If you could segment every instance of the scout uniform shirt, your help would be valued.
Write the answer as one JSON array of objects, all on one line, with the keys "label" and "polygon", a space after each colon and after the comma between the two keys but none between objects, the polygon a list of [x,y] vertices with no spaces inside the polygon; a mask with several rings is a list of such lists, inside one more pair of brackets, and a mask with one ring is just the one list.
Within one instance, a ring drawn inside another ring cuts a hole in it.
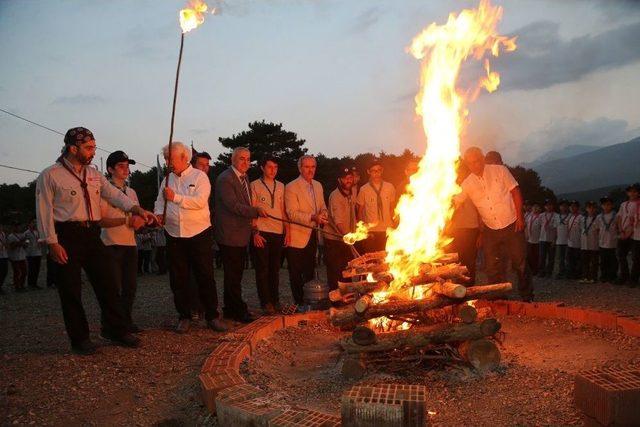
[{"label": "scout uniform shirt", "polygon": [[28,241],[28,243],[25,249],[27,257],[38,257],[42,256],[42,244],[39,238],[39,234],[37,230],[32,230],[28,229],[24,234]]},{"label": "scout uniform shirt", "polygon": [[7,238],[8,255],[9,261],[21,261],[26,260],[26,254],[24,240],[24,233],[10,233]]},{"label": "scout uniform shirt", "polygon": [[568,222],[571,214],[567,213],[557,213],[554,217],[553,222],[556,229],[556,245],[568,245]]},{"label": "scout uniform shirt", "polygon": [[618,234],[616,222],[616,211],[612,211],[606,215],[604,212],[598,215],[596,220],[596,224],[599,234],[599,247],[606,249],[613,249],[617,247],[617,238]]},{"label": "scout uniform shirt", "polygon": [[[330,233],[334,233],[338,235],[343,234],[331,224],[343,224],[347,226],[348,232],[352,232],[355,231],[356,224],[354,195],[350,194],[346,195],[337,187],[330,195],[328,208],[331,221],[325,225],[325,229]],[[338,237],[331,234],[324,234],[324,238],[331,240],[342,240]]]},{"label": "scout uniform shirt", "polygon": [[390,183],[383,181],[379,189],[370,182],[363,185],[360,189],[357,196],[357,204],[364,207],[364,216],[363,221],[368,224],[376,224],[369,229],[373,232],[386,232],[387,228],[391,228],[394,226],[393,219],[393,212],[392,207],[396,199],[396,192],[394,186]]},{"label": "scout uniform shirt", "polygon": [[[102,228],[101,233],[101,239],[104,245],[109,246],[113,245],[128,246],[136,246],[135,231],[125,223],[119,226]],[[126,213],[122,210],[110,204],[106,199],[101,199],[101,214],[103,218],[112,218],[117,219],[126,218]],[[139,205],[137,194],[133,189],[128,187],[125,185],[122,189],[115,187],[119,190],[135,204]]]},{"label": "scout uniform shirt", "polygon": [[0,231],[0,259],[4,259],[8,258],[7,248],[7,244],[6,239],[7,237],[4,232]]},{"label": "scout uniform shirt", "polygon": [[598,239],[599,241],[599,234],[597,222],[597,216],[591,216],[585,215],[581,221],[581,250],[598,250],[599,248]]},{"label": "scout uniform shirt", "polygon": [[[41,239],[48,244],[59,243],[55,228],[55,222],[86,221],[99,221],[101,217],[100,203],[101,197],[125,211],[130,211],[135,204],[119,190],[108,182],[106,178],[95,168],[87,165],[83,166],[79,176],[71,165],[65,158],[60,161],[44,170],[39,176],[36,183],[36,212],[38,228]],[[81,184],[82,180],[86,181],[86,188],[89,202],[88,204]],[[72,171],[67,170],[61,162],[65,163]]]},{"label": "scout uniform shirt", "polygon": [[557,233],[554,223],[554,219],[557,213],[551,212],[546,212],[546,211],[541,214],[539,218],[540,224],[540,242],[555,242]]},{"label": "scout uniform shirt", "polygon": [[638,203],[635,201],[626,201],[621,204],[617,215],[619,233],[629,235],[635,240],[640,240],[640,236],[634,236],[637,227],[638,217]]},{"label": "scout uniform shirt", "polygon": [[567,243],[570,248],[581,249],[581,223],[582,215],[578,214],[569,214],[569,216],[567,219],[567,232],[568,238]]},{"label": "scout uniform shirt", "polygon": [[[261,178],[251,182],[250,187],[252,199],[254,206],[261,206],[266,209],[268,214],[281,219],[285,219],[284,204],[284,195],[285,187],[283,183],[276,180],[269,184]],[[254,220],[255,227],[260,231],[269,233],[280,234],[284,234],[284,225],[283,221],[267,217],[260,217]]]},{"label": "scout uniform shirt", "polygon": [[526,225],[527,229],[527,242],[531,244],[538,244],[540,240],[541,224],[540,222],[541,214],[537,213],[530,213],[532,214],[528,217],[528,221]]}]

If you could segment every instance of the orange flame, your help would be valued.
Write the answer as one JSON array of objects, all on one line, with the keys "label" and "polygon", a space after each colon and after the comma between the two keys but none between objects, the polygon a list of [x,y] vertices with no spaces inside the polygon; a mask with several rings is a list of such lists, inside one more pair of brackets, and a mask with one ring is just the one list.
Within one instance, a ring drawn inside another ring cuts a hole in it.
[{"label": "orange flame", "polygon": [[[488,0],[481,0],[477,9],[466,9],[457,14],[451,13],[446,24],[440,25],[433,23],[415,37],[408,51],[421,61],[421,87],[416,99],[416,113],[422,117],[424,131],[428,142],[426,152],[419,164],[418,170],[412,177],[396,208],[399,224],[396,229],[388,230],[387,255],[386,259],[394,278],[389,289],[393,292],[400,289],[419,273],[421,265],[432,261],[442,254],[444,246],[450,241],[442,235],[444,228],[453,213],[452,199],[460,190],[456,182],[457,162],[460,156],[460,138],[467,113],[467,104],[474,98],[456,86],[462,63],[470,56],[480,61],[488,51],[497,57],[501,47],[506,51],[515,50],[515,38],[508,38],[497,34],[496,27],[502,16],[503,8],[492,6]],[[480,83],[485,89],[495,90],[499,83],[499,74],[490,70],[488,59],[485,64],[487,75]]]},{"label": "orange flame", "polygon": [[356,229],[354,232],[348,233],[343,236],[343,242],[349,245],[354,245],[358,241],[366,239],[369,235],[368,231],[372,224],[366,225],[363,221],[359,221],[356,225]]},{"label": "orange flame", "polygon": [[[186,33],[196,28],[204,22],[204,16],[208,9],[207,5],[204,1],[198,0],[191,0],[187,8],[180,10],[179,15],[179,21],[183,33]],[[213,9],[211,13],[215,13],[215,9]]]}]

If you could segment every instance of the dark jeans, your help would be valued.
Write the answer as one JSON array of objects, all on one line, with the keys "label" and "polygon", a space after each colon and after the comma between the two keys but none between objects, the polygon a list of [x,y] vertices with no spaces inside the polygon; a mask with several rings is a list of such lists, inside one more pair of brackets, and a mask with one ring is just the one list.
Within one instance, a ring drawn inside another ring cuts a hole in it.
[{"label": "dark jeans", "polygon": [[15,289],[24,289],[27,273],[27,264],[26,260],[13,261],[12,259],[11,264],[13,276],[13,284]]},{"label": "dark jeans", "polygon": [[166,274],[167,270],[166,247],[162,246],[160,246],[156,248],[156,250],[155,261],[158,266],[158,274],[162,274],[160,275]]},{"label": "dark jeans", "polygon": [[[640,274],[640,241],[636,241],[630,238],[623,240],[618,240],[617,251],[617,255],[620,268],[620,273],[619,278],[624,281],[638,281]],[[631,271],[629,267],[628,258],[629,253],[631,253],[632,260]]]},{"label": "dark jeans", "polygon": [[218,304],[212,257],[213,234],[211,226],[197,235],[187,238],[181,238],[173,237],[166,233],[169,264],[170,285],[174,298],[174,304],[180,319],[191,319],[191,309],[188,289],[190,270],[194,273],[198,286],[200,299],[205,311],[205,318],[209,321],[218,317]]},{"label": "dark jeans", "polygon": [[583,279],[590,280],[597,280],[598,270],[598,250],[581,250],[582,268],[582,273]]},{"label": "dark jeans", "polygon": [[300,305],[304,305],[303,288],[305,283],[315,278],[315,257],[317,250],[317,236],[315,231],[313,231],[307,244],[304,248],[287,248],[287,260],[289,273],[289,277],[292,295],[296,304]]},{"label": "dark jeans", "polygon": [[368,238],[364,240],[362,244],[362,248],[364,249],[364,253],[376,252],[385,250],[386,246],[386,241],[387,239],[386,232],[371,232]]},{"label": "dark jeans", "polygon": [[120,285],[118,290],[121,306],[128,324],[132,325],[132,310],[137,288],[137,258],[138,252],[136,246],[129,246],[113,245],[107,247],[111,254],[114,264],[114,273],[116,278],[116,282]]},{"label": "dark jeans", "polygon": [[528,300],[533,298],[533,290],[530,272],[527,267],[526,246],[526,241],[524,236],[524,232],[516,232],[514,223],[502,229],[496,230],[485,228],[483,232],[483,247],[485,254],[486,273],[490,283],[496,283],[500,278],[503,271],[506,271],[506,266],[500,266],[501,262],[510,259],[512,267],[517,275],[517,288],[522,298]]},{"label": "dark jeans", "polygon": [[540,241],[539,246],[539,273],[548,276],[552,275],[554,270],[555,254],[555,246],[552,242]]},{"label": "dark jeans", "polygon": [[137,269],[140,274],[146,273],[150,273],[151,250],[138,250],[137,263]]},{"label": "dark jeans", "polygon": [[576,279],[580,278],[582,274],[581,265],[581,251],[579,248],[567,247],[567,277],[570,279]]},{"label": "dark jeans", "polygon": [[115,337],[124,335],[127,331],[127,323],[120,305],[116,283],[115,270],[111,255],[100,239],[100,227],[93,225],[87,228],[73,223],[56,223],[55,227],[60,244],[65,248],[68,256],[68,263],[56,265],[56,276],[55,281],[61,302],[66,330],[72,344],[77,344],[89,338],[89,328],[82,302],[81,293],[82,289],[81,268],[85,271],[92,286],[101,309],[103,324],[103,332]]},{"label": "dark jeans", "polygon": [[465,265],[469,271],[470,283],[471,284],[475,283],[477,254],[478,250],[477,245],[479,233],[479,228],[459,228],[452,231],[451,236],[453,239],[452,245],[454,251],[458,253],[461,264]]},{"label": "dark jeans", "polygon": [[566,263],[567,253],[567,245],[556,245],[558,257],[558,262],[559,266],[558,275],[561,277],[565,277],[567,273],[567,267]]},{"label": "dark jeans", "polygon": [[342,277],[341,273],[346,267],[348,262],[353,259],[353,255],[348,245],[340,240],[325,239],[325,258],[327,270],[327,279],[330,290],[338,289],[338,282]]},{"label": "dark jeans", "polygon": [[224,277],[224,303],[223,312],[225,317],[230,318],[242,318],[248,311],[247,305],[242,298],[242,290],[241,283],[246,260],[247,250],[246,246],[239,247],[229,246],[218,244],[222,258]]},{"label": "dark jeans", "polygon": [[0,289],[4,284],[4,282],[8,273],[8,267],[9,261],[8,263],[8,258],[0,258]]},{"label": "dark jeans", "polygon": [[612,281],[616,279],[617,275],[618,266],[618,262],[616,256],[616,248],[599,248],[600,264],[600,269],[601,273],[600,277],[601,281]]},{"label": "dark jeans", "polygon": [[526,242],[526,261],[529,269],[532,275],[537,275],[539,270],[539,243],[530,243]]},{"label": "dark jeans", "polygon": [[46,283],[47,287],[51,287],[55,286],[55,284],[56,266],[59,265],[48,255],[46,259]]},{"label": "dark jeans", "polygon": [[41,261],[41,256],[28,256],[27,259],[28,269],[27,282],[30,287],[36,287],[38,281],[40,269]]},{"label": "dark jeans", "polygon": [[264,247],[260,248],[251,245],[251,253],[255,270],[256,284],[260,303],[263,308],[268,304],[275,306],[279,304],[279,277],[281,256],[284,243],[284,235],[280,234],[264,232],[260,232],[260,235],[265,238]]}]

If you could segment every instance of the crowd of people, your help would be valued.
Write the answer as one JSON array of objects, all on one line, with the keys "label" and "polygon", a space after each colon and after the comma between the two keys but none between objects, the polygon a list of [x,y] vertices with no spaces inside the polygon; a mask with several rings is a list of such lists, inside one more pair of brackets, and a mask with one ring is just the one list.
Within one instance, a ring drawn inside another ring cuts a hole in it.
[{"label": "crowd of people", "polygon": [[[140,207],[136,191],[127,185],[132,161],[122,150],[108,156],[106,177],[90,165],[97,146],[92,132],[79,126],[66,133],[61,157],[39,175],[36,187],[36,220],[25,231],[16,226],[0,235],[0,279],[4,280],[10,262],[17,292],[28,286],[37,288],[41,256],[47,257],[47,285],[57,289],[72,350],[80,354],[94,354],[96,347],[91,339],[81,296],[81,269],[85,272],[101,307],[101,336],[117,345],[136,347],[141,344],[133,310],[138,275],[168,272],[177,318],[175,332],[188,333],[194,318],[203,317],[209,329],[226,332],[229,320],[247,323],[255,320],[242,296],[242,280],[249,257],[252,261],[259,302],[265,315],[282,311],[280,296],[280,270],[286,260],[294,308],[305,311],[304,284],[315,278],[319,251],[323,252],[329,288],[336,289],[342,271],[355,254],[341,236],[355,230],[358,220],[370,225],[369,237],[356,245],[360,254],[386,249],[386,230],[397,225],[394,211],[399,195],[406,191],[419,163],[407,162],[404,180],[398,189],[384,179],[384,166],[375,158],[367,167],[367,182],[360,185],[360,174],[348,163],[339,170],[336,185],[325,200],[325,188],[314,179],[317,165],[315,158],[307,154],[297,160],[299,177],[286,184],[278,180],[279,159],[268,155],[257,161],[261,177],[250,182],[247,174],[252,162],[249,148],[235,148],[228,169],[215,178],[213,187],[209,176],[211,156],[175,141],[161,150],[171,170],[161,184],[152,213]],[[513,270],[522,300],[533,300],[532,275],[552,276],[557,256],[558,277],[594,282],[600,265],[600,280],[637,284],[640,248],[638,184],[628,187],[629,200],[615,214],[611,199],[601,199],[603,212],[597,215],[595,203],[588,202],[584,216],[577,202],[560,201],[558,213],[552,200],[544,202],[544,213],[538,204],[524,201],[518,184],[495,151],[485,154],[476,146],[466,150],[457,175],[462,192],[454,198],[455,212],[446,231],[453,239],[452,248],[469,269],[472,283],[476,281],[476,262],[481,258],[487,282],[501,282]],[[220,262],[223,272],[223,303],[220,315],[214,270]],[[631,270],[626,262],[629,253],[633,253]]]}]

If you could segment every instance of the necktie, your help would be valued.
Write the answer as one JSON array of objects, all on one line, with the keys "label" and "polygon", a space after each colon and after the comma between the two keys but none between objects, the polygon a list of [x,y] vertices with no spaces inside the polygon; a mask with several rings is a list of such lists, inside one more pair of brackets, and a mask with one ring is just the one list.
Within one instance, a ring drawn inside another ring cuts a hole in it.
[{"label": "necktie", "polygon": [[249,202],[251,199],[251,197],[246,175],[241,175],[241,179],[243,186],[244,189],[247,195]]}]

